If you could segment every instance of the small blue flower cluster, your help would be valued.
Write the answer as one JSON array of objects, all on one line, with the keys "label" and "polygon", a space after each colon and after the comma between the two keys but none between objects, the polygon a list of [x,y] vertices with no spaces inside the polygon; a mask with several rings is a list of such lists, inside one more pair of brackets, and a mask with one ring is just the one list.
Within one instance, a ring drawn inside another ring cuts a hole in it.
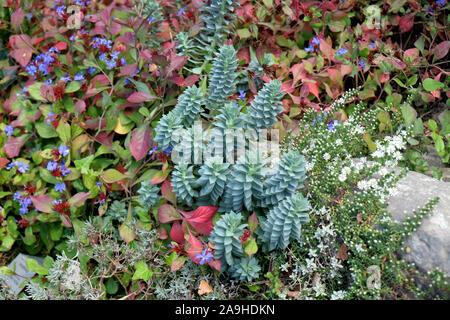
[{"label": "small blue flower cluster", "polygon": [[330,124],[328,126],[328,130],[333,132],[335,131],[335,127],[340,125],[341,124],[340,121],[334,120],[336,121],[330,122]]},{"label": "small blue flower cluster", "polygon": [[14,128],[10,125],[7,125],[4,130],[7,136],[11,136],[13,133]]},{"label": "small blue flower cluster", "polygon": [[[118,66],[117,65],[118,56],[120,53],[119,51],[115,51],[109,55],[112,57],[109,60],[106,56],[106,54],[104,51],[101,55],[100,53],[99,59],[105,62],[107,66],[108,70],[110,70]],[[126,65],[126,61],[125,58],[121,57],[120,62],[122,66]]]},{"label": "small blue flower cluster", "polygon": [[19,211],[20,211],[20,216],[29,212],[29,208],[32,204],[32,201],[30,197],[23,196],[20,192],[16,192],[14,195],[13,199],[17,201],[20,205],[21,207]]},{"label": "small blue flower cluster", "polygon": [[337,52],[336,55],[339,56],[346,54],[348,51],[348,50],[344,48],[340,48]]},{"label": "small blue flower cluster", "polygon": [[51,47],[48,51],[38,55],[30,63],[29,62],[25,68],[25,69],[28,73],[36,79],[36,74],[39,70],[43,75],[48,75],[48,68],[51,64],[55,62],[55,59],[52,54],[54,53],[58,53],[59,51],[56,47]]},{"label": "small blue flower cluster", "polygon": [[113,44],[112,40],[109,40],[97,37],[94,37],[91,43],[91,46],[94,48],[98,48],[103,45],[107,48],[110,49],[112,48],[112,44]]},{"label": "small blue flower cluster", "polygon": [[320,44],[320,39],[316,36],[314,37],[313,37],[309,46],[310,47],[306,47],[303,49],[307,52],[318,52],[318,47]]},{"label": "small blue flower cluster", "polygon": [[209,263],[210,261],[213,257],[213,255],[209,250],[205,249],[204,249],[201,254],[199,253],[196,254],[195,259],[195,260],[199,260],[199,264],[202,265],[206,263]]},{"label": "small blue flower cluster", "polygon": [[22,161],[14,161],[7,165],[7,170],[10,170],[15,167],[17,171],[24,174],[25,173],[30,170],[29,168],[29,164]]},{"label": "small blue flower cluster", "polygon": [[239,90],[239,98],[243,101],[245,101],[245,97],[246,93],[245,94],[244,90]]}]

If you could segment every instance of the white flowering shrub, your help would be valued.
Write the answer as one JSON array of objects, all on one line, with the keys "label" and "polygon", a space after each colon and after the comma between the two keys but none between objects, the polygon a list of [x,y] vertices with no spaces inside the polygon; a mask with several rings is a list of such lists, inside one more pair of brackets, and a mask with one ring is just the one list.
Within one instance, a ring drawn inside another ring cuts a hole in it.
[{"label": "white flowering shrub", "polygon": [[[312,208],[310,215],[311,221],[305,226],[301,245],[294,243],[288,249],[287,256],[273,256],[273,269],[266,275],[269,279],[278,278],[279,284],[272,287],[273,295],[280,297],[292,297],[300,299],[365,299],[396,298],[402,294],[394,288],[406,288],[418,297],[424,295],[412,278],[419,277],[413,266],[397,259],[396,252],[402,248],[403,241],[420,225],[420,220],[431,212],[438,199],[432,200],[401,225],[391,221],[391,215],[386,211],[388,197],[396,193],[395,184],[406,172],[396,167],[403,157],[407,139],[411,136],[409,130],[400,125],[391,109],[372,108],[366,111],[363,104],[356,105],[346,120],[343,114],[344,104],[356,95],[357,90],[351,90],[324,112],[308,111],[300,122],[298,135],[286,137],[282,151],[297,150],[307,159],[308,176],[305,185]],[[389,114],[391,135],[379,130],[384,120]]]}]

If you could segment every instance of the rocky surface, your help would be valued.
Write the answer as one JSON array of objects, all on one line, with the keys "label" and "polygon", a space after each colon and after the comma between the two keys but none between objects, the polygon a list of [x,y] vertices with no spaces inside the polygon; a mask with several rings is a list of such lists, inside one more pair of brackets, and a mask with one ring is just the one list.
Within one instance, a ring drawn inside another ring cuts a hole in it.
[{"label": "rocky surface", "polygon": [[412,235],[406,242],[406,247],[410,249],[401,253],[403,259],[409,262],[413,262],[421,270],[426,271],[438,268],[450,275],[450,182],[440,181],[425,175],[412,171],[407,173],[406,177],[400,180],[397,186],[398,193],[389,199],[389,205],[388,210],[392,213],[394,221],[401,222],[416,209],[421,208],[431,199],[438,196],[440,200],[436,206],[432,215],[423,220],[422,224]]}]

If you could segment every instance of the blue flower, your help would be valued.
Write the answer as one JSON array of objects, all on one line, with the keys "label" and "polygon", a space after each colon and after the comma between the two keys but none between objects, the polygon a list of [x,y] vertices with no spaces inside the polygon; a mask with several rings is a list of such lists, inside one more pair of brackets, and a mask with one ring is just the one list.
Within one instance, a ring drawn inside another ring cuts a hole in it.
[{"label": "blue flower", "polygon": [[344,48],[340,48],[336,54],[338,56],[344,55],[344,54],[348,52],[348,50]]},{"label": "blue flower", "polygon": [[22,206],[24,207],[22,207],[19,209],[20,215],[25,214],[29,212],[28,207]]},{"label": "blue flower", "polygon": [[47,165],[46,169],[50,171],[53,171],[57,169],[58,165],[59,164],[55,161],[49,161],[47,164]]},{"label": "blue flower", "polygon": [[362,70],[364,69],[366,65],[364,60],[363,60],[358,63]]},{"label": "blue flower", "polygon": [[63,156],[64,157],[66,157],[69,153],[69,149],[68,147],[64,145],[60,145],[58,148],[58,150],[59,154]]},{"label": "blue flower", "polygon": [[167,155],[172,152],[172,148],[170,145],[167,149],[163,150],[163,154],[166,155]]},{"label": "blue flower", "polygon": [[92,75],[96,70],[94,67],[89,67],[87,70],[88,73]]},{"label": "blue flower", "polygon": [[239,90],[239,96],[242,101],[245,101],[245,97],[246,93],[245,94],[244,90]]},{"label": "blue flower", "polygon": [[29,164],[27,163],[25,163],[21,161],[20,161],[18,162],[17,163],[17,170],[21,173],[25,173],[30,170],[29,168]]},{"label": "blue flower", "polygon": [[63,5],[58,7],[57,7],[56,11],[59,16],[61,16],[63,12],[63,10],[67,7]]},{"label": "blue flower", "polygon": [[444,6],[446,2],[446,0],[437,0],[436,3],[436,5],[440,6]]},{"label": "blue flower", "polygon": [[202,265],[206,263],[209,263],[210,261],[213,257],[212,253],[210,252],[206,249],[204,249],[201,254],[197,253],[195,257],[195,260],[199,260],[198,259],[201,261],[198,261],[200,265]]},{"label": "blue flower", "polygon": [[179,16],[181,16],[186,9],[186,7],[184,7],[180,9],[177,14]]},{"label": "blue flower", "polygon": [[154,147],[149,151],[149,155],[151,155],[155,153],[157,151],[158,147],[156,146]]},{"label": "blue flower", "polygon": [[305,47],[304,50],[307,52],[314,52],[314,48],[312,44],[310,44],[309,47]]},{"label": "blue flower", "polygon": [[117,63],[116,60],[112,59],[111,60],[106,62],[108,69],[109,70],[113,69],[114,68],[115,68]]},{"label": "blue flower", "polygon": [[63,193],[66,189],[65,183],[61,182],[63,183],[57,183],[54,188],[56,192],[57,191],[61,193]]},{"label": "blue flower", "polygon": [[43,63],[41,63],[41,65],[40,63],[38,67],[39,71],[40,71],[45,75],[49,74],[48,73],[47,69],[48,67],[49,66]]},{"label": "blue flower", "polygon": [[150,16],[148,19],[148,23],[152,23],[155,19],[154,17]]},{"label": "blue flower", "polygon": [[36,67],[34,64],[28,64],[25,69],[31,76],[35,76],[36,72],[37,72],[37,68]]},{"label": "blue flower", "polygon": [[66,176],[71,173],[71,170],[70,169],[66,167],[62,167],[61,170],[61,174],[64,176]]},{"label": "blue flower", "polygon": [[340,125],[340,122],[335,120],[336,121],[331,122],[328,126],[328,130],[333,132],[335,131],[335,127]]},{"label": "blue flower", "polygon": [[85,72],[81,71],[75,75],[74,80],[77,81],[85,81],[84,73]]},{"label": "blue flower", "polygon": [[4,130],[7,136],[11,136],[13,133],[14,129],[11,125],[7,125]]},{"label": "blue flower", "polygon": [[116,60],[117,58],[118,60],[118,55],[121,53],[118,51],[114,51],[111,55],[112,59]]},{"label": "blue flower", "polygon": [[436,11],[434,9],[430,8],[428,8],[428,12],[430,13],[434,13]]},{"label": "blue flower", "polygon": [[375,49],[376,47],[376,42],[374,42],[376,41],[372,42],[369,46],[370,49]]},{"label": "blue flower", "polygon": [[52,79],[49,79],[45,81],[45,84],[48,85],[52,84],[53,79],[52,81]]},{"label": "blue flower", "polygon": [[316,45],[319,45],[320,43],[320,39],[316,36],[312,38],[312,43]]},{"label": "blue flower", "polygon": [[19,201],[22,197],[22,194],[20,192],[16,192],[13,197],[13,200]]}]

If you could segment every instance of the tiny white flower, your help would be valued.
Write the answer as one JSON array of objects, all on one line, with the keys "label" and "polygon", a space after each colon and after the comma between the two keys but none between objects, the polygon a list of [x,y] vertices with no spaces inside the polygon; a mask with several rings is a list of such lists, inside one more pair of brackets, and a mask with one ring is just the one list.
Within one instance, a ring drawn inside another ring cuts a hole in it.
[{"label": "tiny white flower", "polygon": [[337,146],[341,146],[343,143],[341,139],[337,139],[335,143],[336,143]]},{"label": "tiny white flower", "polygon": [[377,182],[376,179],[370,179],[367,183],[369,187],[374,188],[378,187],[377,186]]},{"label": "tiny white flower", "polygon": [[338,180],[341,182],[343,182],[347,179],[347,175],[343,173],[342,173],[338,176]]},{"label": "tiny white flower", "polygon": [[383,167],[384,168],[380,169],[379,174],[382,176],[384,176],[388,174],[388,172],[387,168]]},{"label": "tiny white flower", "polygon": [[331,158],[330,154],[329,153],[325,153],[323,156],[323,159],[327,161]]}]

